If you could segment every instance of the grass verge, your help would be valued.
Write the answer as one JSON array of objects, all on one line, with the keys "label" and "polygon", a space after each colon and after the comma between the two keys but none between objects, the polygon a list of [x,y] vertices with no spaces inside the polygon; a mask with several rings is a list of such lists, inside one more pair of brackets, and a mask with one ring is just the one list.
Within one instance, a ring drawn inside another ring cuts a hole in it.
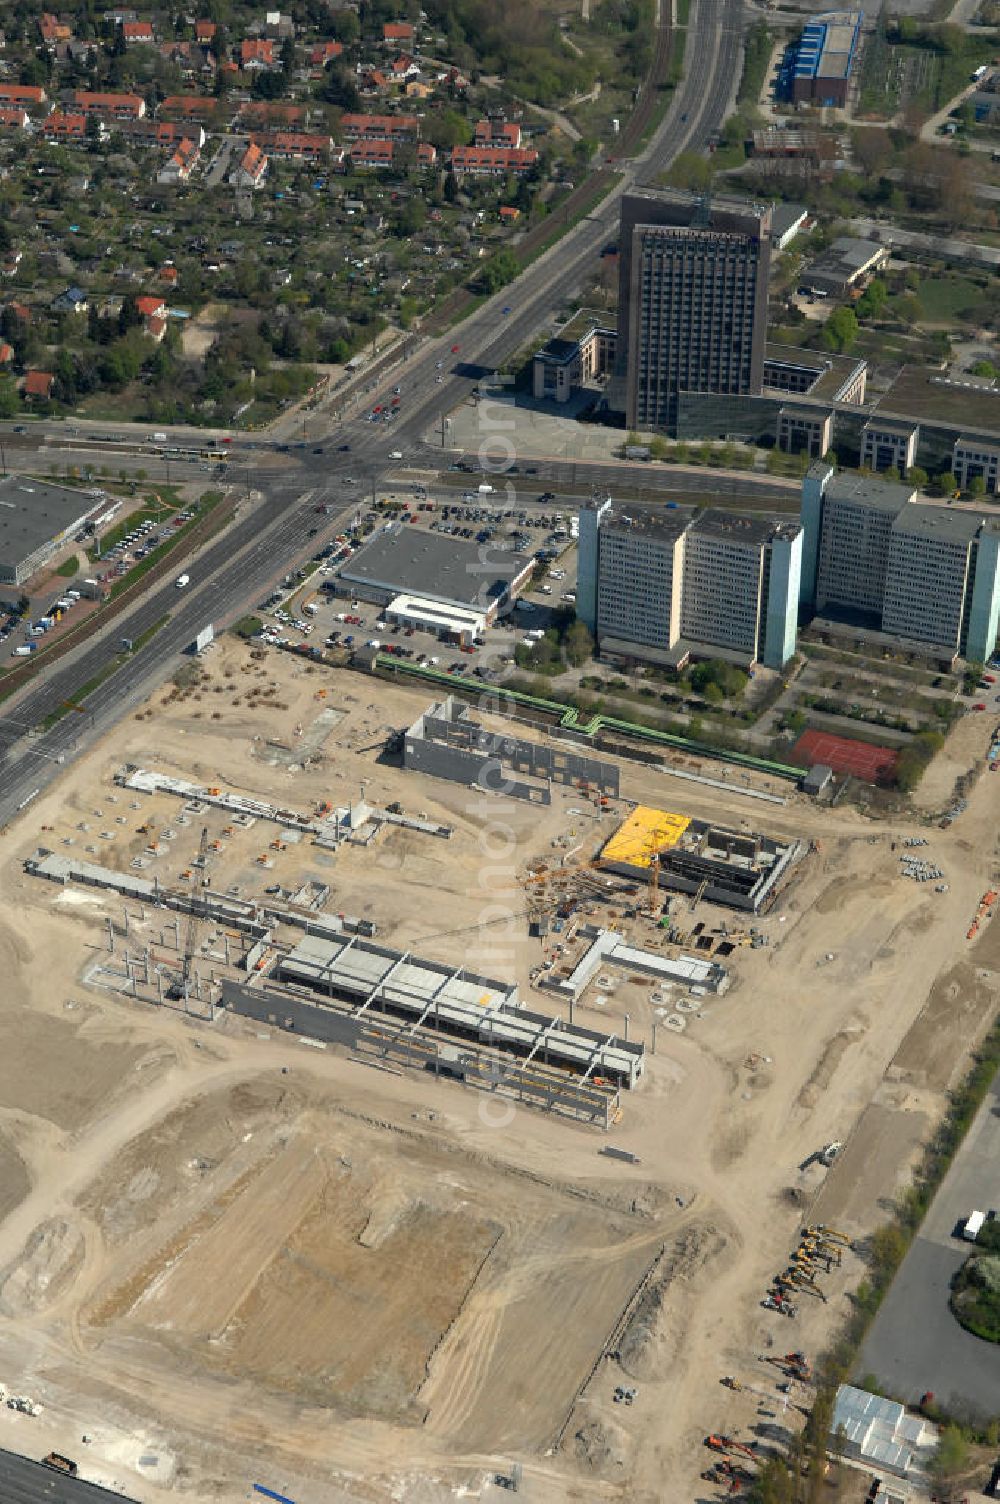
[{"label": "grass verge", "polygon": [[80,704],[137,652],[141,650],[166,624],[170,619],[169,612],[159,619],[133,641],[131,650],[122,650],[76,692],[76,700],[72,702],[66,701],[47,715],[40,724],[40,729],[44,732],[50,730],[67,715],[74,712],[79,713],[82,708]]},{"label": "grass verge", "polygon": [[203,521],[222,502],[224,493],[216,491],[205,492],[194,508],[194,514],[189,524],[177,530],[111,587],[110,596],[111,601],[134,585],[176,548],[192,527]]}]

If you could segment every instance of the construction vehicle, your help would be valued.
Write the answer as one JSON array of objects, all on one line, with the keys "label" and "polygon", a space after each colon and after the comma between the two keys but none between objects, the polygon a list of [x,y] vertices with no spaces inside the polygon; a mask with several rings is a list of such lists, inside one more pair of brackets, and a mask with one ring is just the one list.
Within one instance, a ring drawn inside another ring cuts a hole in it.
[{"label": "construction vehicle", "polygon": [[737,1392],[742,1391],[744,1387],[741,1381],[734,1377],[730,1376],[722,1377],[721,1383],[726,1387]]},{"label": "construction vehicle", "polygon": [[774,1365],[789,1377],[805,1382],[810,1382],[812,1375],[812,1370],[803,1352],[791,1352],[779,1357],[771,1355],[764,1357],[763,1361]]},{"label": "construction vehicle", "polygon": [[853,1248],[853,1240],[846,1234],[834,1228],[820,1224],[812,1227],[808,1227],[803,1230],[803,1236],[815,1236],[839,1243],[848,1248]]},{"label": "construction vehicle", "polygon": [[46,1467],[72,1477],[76,1477],[78,1473],[78,1466],[75,1461],[55,1452],[51,1452],[42,1459],[42,1466]]}]

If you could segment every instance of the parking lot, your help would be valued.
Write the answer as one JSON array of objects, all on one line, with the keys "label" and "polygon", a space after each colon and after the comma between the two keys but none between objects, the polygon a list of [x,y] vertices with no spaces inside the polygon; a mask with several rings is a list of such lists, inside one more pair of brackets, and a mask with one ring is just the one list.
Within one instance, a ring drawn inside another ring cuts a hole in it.
[{"label": "parking lot", "polygon": [[862,1349],[857,1374],[873,1374],[888,1392],[911,1404],[929,1390],[942,1407],[954,1414],[994,1417],[1000,1407],[1000,1384],[995,1347],[962,1329],[948,1307],[950,1281],[974,1247],[957,1236],[959,1227],[975,1208],[986,1213],[1000,1211],[1000,1081],[998,1077],[978,1113],[896,1277]]},{"label": "parking lot", "polygon": [[261,605],[267,643],[294,649],[313,649],[316,657],[325,649],[350,649],[377,644],[387,653],[460,675],[468,673],[491,682],[514,666],[514,645],[546,630],[557,610],[574,605],[576,577],[575,519],[552,512],[531,516],[515,508],[493,507],[479,498],[448,503],[429,501],[423,487],[418,485],[405,494],[399,485],[359,518],[359,526],[383,524],[394,516],[405,525],[478,541],[490,547],[530,550],[549,567],[546,574],[525,591],[511,610],[483,633],[480,640],[466,648],[441,640],[432,630],[387,623],[378,605],[358,600],[337,578],[338,567],[365,543],[360,533],[342,534],[315,557],[311,568],[286,576],[282,588]]}]

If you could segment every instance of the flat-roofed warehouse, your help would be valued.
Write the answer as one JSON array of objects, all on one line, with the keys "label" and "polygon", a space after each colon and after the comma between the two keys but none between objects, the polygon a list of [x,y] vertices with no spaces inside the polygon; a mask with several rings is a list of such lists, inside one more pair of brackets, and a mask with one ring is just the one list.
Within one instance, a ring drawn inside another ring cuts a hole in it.
[{"label": "flat-roofed warehouse", "polygon": [[106,499],[102,494],[54,484],[25,476],[12,474],[0,479],[0,583],[20,585],[29,579],[83,524]]},{"label": "flat-roofed warehouse", "polygon": [[802,850],[798,842],[783,843],[756,832],[737,831],[692,817],[638,805],[601,849],[600,866],[640,881],[649,881],[654,861],[659,865],[660,883],[667,888],[695,894],[714,902],[755,913],[759,911]]},{"label": "flat-roofed warehouse", "polygon": [[490,625],[500,610],[528,581],[535,562],[531,555],[470,542],[396,523],[377,534],[340,568],[339,579],[353,590],[358,598],[385,606],[400,596],[420,599],[463,610],[481,612]]},{"label": "flat-roofed warehouse", "polygon": [[847,103],[851,76],[858,54],[864,12],[843,11],[815,17],[805,25],[797,47],[792,80],[792,97],[795,104],[809,103],[822,107],[844,107]]}]

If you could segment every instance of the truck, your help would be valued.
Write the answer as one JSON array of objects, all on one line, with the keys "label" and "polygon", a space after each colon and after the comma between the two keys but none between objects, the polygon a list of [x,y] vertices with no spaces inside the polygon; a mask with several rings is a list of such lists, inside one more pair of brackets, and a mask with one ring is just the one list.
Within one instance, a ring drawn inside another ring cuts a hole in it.
[{"label": "truck", "polygon": [[175,588],[181,589],[186,587],[189,583],[190,577],[187,573],[183,573],[175,580]]},{"label": "truck", "polygon": [[494,488],[491,484],[483,483],[478,485],[478,493],[481,495],[493,494]]},{"label": "truck", "polygon": [[15,656],[27,656],[37,651],[37,643],[27,643],[18,647],[13,650]]},{"label": "truck", "polygon": [[964,1224],[962,1230],[962,1237],[967,1241],[976,1242],[978,1234],[987,1219],[982,1211],[974,1209]]},{"label": "truck", "polygon": [[42,1465],[59,1472],[74,1477],[78,1475],[78,1466],[74,1461],[61,1454],[55,1452],[51,1452],[42,1459]]},{"label": "truck", "polygon": [[167,442],[168,437],[167,433],[158,431],[152,434],[149,442],[158,444],[162,444]]},{"label": "truck", "polygon": [[401,460],[403,457],[402,452],[398,450],[394,450],[389,452],[388,456],[390,460]]}]

